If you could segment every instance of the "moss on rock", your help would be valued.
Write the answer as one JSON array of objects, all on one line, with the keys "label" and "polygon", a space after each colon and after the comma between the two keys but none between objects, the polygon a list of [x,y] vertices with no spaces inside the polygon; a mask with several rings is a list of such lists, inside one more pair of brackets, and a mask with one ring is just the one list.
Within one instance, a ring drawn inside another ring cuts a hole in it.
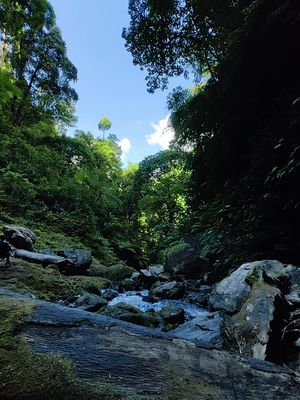
[{"label": "moss on rock", "polygon": [[143,312],[139,310],[135,307],[131,305],[121,302],[114,305],[108,306],[98,312],[100,314],[108,316],[114,318],[129,322],[139,325],[150,327],[154,327],[160,325],[160,317],[156,316],[154,312],[149,311],[147,312]]},{"label": "moss on rock", "polygon": [[134,268],[130,267],[123,263],[121,263],[111,266],[107,267],[103,265],[93,262],[90,268],[90,275],[92,276],[96,276],[111,280],[112,281],[121,281],[124,279],[129,278],[132,274],[132,273],[136,271]]},{"label": "moss on rock", "polygon": [[122,398],[117,394],[107,388],[103,388],[92,386],[78,378],[71,362],[67,359],[51,355],[42,355],[35,353],[29,349],[26,343],[20,334],[28,316],[33,308],[33,304],[23,299],[1,296],[0,302],[0,391],[2,400],[41,400],[39,399],[48,400],[56,399],[69,400],[94,400],[98,399],[107,400],[116,400]]},{"label": "moss on rock", "polygon": [[0,264],[0,276],[2,285],[18,291],[30,293],[41,299],[53,301],[63,298],[67,298],[71,296],[79,294],[83,292],[92,285],[101,288],[107,287],[109,283],[109,280],[97,277],[81,276],[76,276],[68,277],[61,274],[56,270],[50,267],[43,267],[39,265],[30,263],[20,259],[13,259],[9,267]]}]

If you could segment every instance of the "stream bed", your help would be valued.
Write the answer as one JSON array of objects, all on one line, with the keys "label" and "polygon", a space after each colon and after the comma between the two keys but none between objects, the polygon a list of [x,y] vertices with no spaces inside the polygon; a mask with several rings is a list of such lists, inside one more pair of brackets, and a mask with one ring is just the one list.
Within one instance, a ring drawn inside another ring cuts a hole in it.
[{"label": "stream bed", "polygon": [[149,296],[149,290],[142,290],[140,291],[128,291],[120,294],[108,303],[109,305],[113,305],[117,304],[121,302],[134,306],[143,312],[152,310],[156,311],[160,311],[164,307],[170,304],[174,304],[180,306],[184,309],[186,318],[189,319],[195,318],[202,315],[207,313],[206,309],[190,303],[181,299],[179,300],[172,300],[164,299],[153,303],[143,300],[143,298]]}]

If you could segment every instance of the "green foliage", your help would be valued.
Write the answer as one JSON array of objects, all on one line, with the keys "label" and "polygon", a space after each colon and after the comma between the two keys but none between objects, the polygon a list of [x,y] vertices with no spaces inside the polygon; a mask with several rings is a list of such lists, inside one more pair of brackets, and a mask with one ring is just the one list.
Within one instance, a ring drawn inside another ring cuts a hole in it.
[{"label": "green foliage", "polygon": [[166,89],[169,77],[182,75],[186,76],[191,69],[196,77],[207,71],[214,80],[218,64],[227,56],[232,45],[236,44],[237,32],[244,19],[244,14],[248,8],[255,1],[207,0],[202,1],[178,0],[152,1],[143,0],[129,0],[130,27],[123,30],[123,37],[126,42],[126,47],[132,54],[134,64],[146,69],[148,74],[146,79],[148,89],[151,93],[158,88]]},{"label": "green foliage", "polygon": [[[300,33],[296,19],[300,12],[299,3],[285,0],[273,1],[225,1],[221,0],[195,1],[144,1],[131,0],[129,4],[130,26],[123,31],[127,49],[132,53],[134,63],[147,70],[147,86],[150,91],[166,87],[169,77],[187,73],[191,69],[197,76],[207,70],[209,79],[192,90],[175,89],[168,99],[168,106],[172,113],[171,121],[175,131],[176,145],[193,148],[191,190],[191,201],[192,213],[186,224],[192,236],[199,236],[199,250],[213,254],[214,261],[224,256],[226,263],[229,259],[278,258],[284,261],[297,263],[299,258],[297,231],[300,219],[299,206],[300,146],[299,139],[299,62],[297,58],[297,38]],[[288,76],[281,80],[277,80],[286,65],[290,66]],[[149,195],[143,201],[144,207],[154,203]],[[146,226],[146,215],[140,221]]]},{"label": "green foliage", "polygon": [[132,213],[130,219],[132,225],[138,234],[138,240],[142,249],[154,260],[159,251],[172,242],[178,237],[185,219],[189,212],[188,199],[188,190],[190,177],[190,173],[187,168],[186,163],[187,154],[178,150],[167,150],[148,157],[140,163],[139,168],[133,176],[132,189],[130,196]]},{"label": "green foliage", "polygon": [[20,91],[20,96],[15,96],[11,99],[9,107],[12,119],[15,125],[37,121],[42,113],[46,117],[53,118],[66,124],[70,124],[74,122],[72,105],[78,97],[74,89],[70,87],[70,82],[77,80],[77,70],[67,57],[65,44],[60,31],[55,24],[55,15],[51,5],[47,0],[31,0],[14,2],[3,0],[0,5],[0,30],[2,37],[0,52],[1,68],[5,65],[15,79],[15,83]]},{"label": "green foliage", "polygon": [[5,171],[2,176],[0,183],[0,192],[2,195],[0,199],[4,204],[8,204],[11,211],[16,210],[17,214],[21,212],[29,206],[35,198],[36,192],[33,184],[26,178],[22,174],[15,172],[9,171]]},{"label": "green foliage", "polygon": [[[40,226],[48,225],[49,235],[44,236],[43,243],[56,246],[56,236],[62,238],[61,246],[73,241],[66,238],[71,234],[77,244],[91,248],[94,254],[109,265],[118,261],[112,241],[116,226],[121,227],[118,237],[119,241],[124,241],[127,234],[127,225],[117,221],[121,216],[121,151],[116,137],[112,134],[105,140],[96,140],[90,132],[76,131],[73,139],[64,134],[66,125],[72,125],[74,121],[74,106],[77,96],[70,83],[76,79],[76,69],[67,57],[66,48],[59,29],[55,24],[55,15],[48,0],[30,0],[13,2],[4,0],[0,2],[0,31],[1,35],[0,52],[0,197],[1,213],[6,216],[10,214],[24,220],[27,225]],[[112,125],[108,118],[102,118],[99,127],[105,132]]]},{"label": "green foliage", "polygon": [[105,132],[111,128],[112,124],[110,120],[106,117],[105,117],[101,119],[98,125],[98,129],[103,132],[103,141],[105,137]]}]

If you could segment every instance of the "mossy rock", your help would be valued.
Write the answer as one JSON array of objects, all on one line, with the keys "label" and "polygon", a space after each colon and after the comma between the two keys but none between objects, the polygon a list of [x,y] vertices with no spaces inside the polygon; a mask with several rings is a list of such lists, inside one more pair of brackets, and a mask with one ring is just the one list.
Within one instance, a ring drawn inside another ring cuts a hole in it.
[{"label": "mossy rock", "polygon": [[165,267],[166,271],[172,273],[172,274],[183,275],[194,278],[202,275],[208,271],[209,264],[208,260],[203,257],[200,257],[199,253],[190,245],[187,243],[181,243],[176,245],[175,245],[168,249],[165,254]]},{"label": "mossy rock", "polygon": [[183,308],[182,307],[175,304],[169,304],[164,307],[157,313],[159,317],[161,317],[164,322],[164,323],[169,324],[175,325],[184,323],[185,317],[185,313]]},{"label": "mossy rock", "polygon": [[2,285],[6,286],[18,291],[32,294],[41,299],[55,301],[55,300],[64,299],[81,293],[85,291],[92,285],[100,288],[104,288],[108,286],[110,282],[106,279],[97,277],[79,276],[66,277],[60,274],[57,270],[50,267],[43,267],[39,265],[30,263],[20,259],[12,259],[10,267],[7,267],[0,263],[0,277]]},{"label": "mossy rock", "polygon": [[158,326],[160,322],[160,318],[153,313],[149,311],[150,312],[142,312],[135,307],[125,303],[121,302],[114,305],[107,306],[105,309],[99,311],[98,313],[104,315],[114,318],[140,325],[149,327],[153,327]]},{"label": "mossy rock", "polygon": [[115,282],[118,282],[131,277],[132,273],[136,271],[134,268],[130,267],[125,264],[121,263],[111,266],[107,267],[103,265],[94,263],[93,262],[90,268],[90,275],[92,276],[96,276],[105,278]]}]

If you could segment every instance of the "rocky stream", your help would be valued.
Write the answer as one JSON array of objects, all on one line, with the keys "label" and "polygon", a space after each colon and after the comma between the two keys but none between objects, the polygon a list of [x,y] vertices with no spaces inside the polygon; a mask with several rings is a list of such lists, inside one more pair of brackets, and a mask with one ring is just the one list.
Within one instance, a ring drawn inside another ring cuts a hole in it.
[{"label": "rocky stream", "polygon": [[[23,336],[33,351],[62,355],[72,360],[80,378],[91,381],[102,380],[122,389],[137,394],[142,392],[148,395],[142,399],[159,398],[159,394],[174,381],[186,378],[220,393],[212,398],[243,400],[252,399],[298,399],[300,386],[300,268],[273,260],[265,260],[246,263],[236,268],[224,279],[208,285],[206,260],[202,258],[188,244],[179,249],[165,265],[153,265],[139,271],[131,271],[124,265],[127,272],[122,280],[115,280],[107,289],[100,289],[93,285],[72,298],[64,298],[55,303],[42,301],[29,294],[20,294],[1,287],[0,296],[10,298],[23,298],[35,305],[24,327]],[[67,249],[59,255],[35,250],[18,249],[15,256],[61,269],[61,273],[72,275],[91,274],[90,262],[83,263],[91,256],[86,251]],[[192,390],[181,399],[199,399]]]}]

